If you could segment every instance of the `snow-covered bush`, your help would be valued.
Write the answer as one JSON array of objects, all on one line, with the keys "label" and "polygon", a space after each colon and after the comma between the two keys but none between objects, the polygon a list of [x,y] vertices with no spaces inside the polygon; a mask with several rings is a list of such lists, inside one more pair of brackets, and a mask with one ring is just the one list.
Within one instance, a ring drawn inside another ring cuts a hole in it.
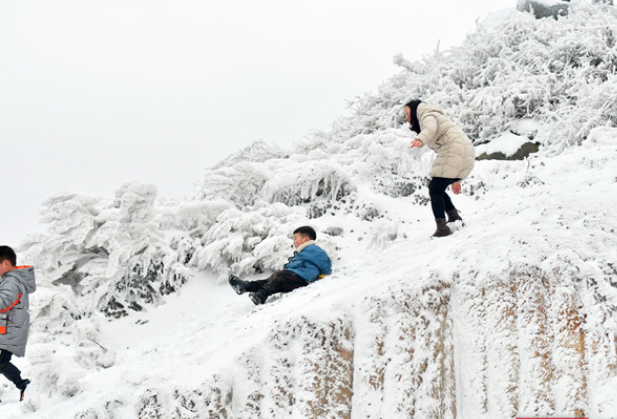
[{"label": "snow-covered bush", "polygon": [[406,69],[381,85],[377,93],[361,96],[352,103],[352,114],[335,122],[330,132],[321,133],[303,148],[308,149],[325,144],[341,144],[360,135],[381,132],[401,126],[402,107],[409,99],[416,98],[442,107],[455,123],[459,124],[476,144],[481,144],[506,131],[513,122],[523,118],[535,118],[543,124],[535,139],[543,146],[559,152],[566,146],[580,143],[594,126],[616,126],[615,81],[617,66],[614,29],[617,25],[617,9],[605,4],[594,5],[583,1],[572,1],[570,14],[565,18],[536,20],[528,14],[520,12],[498,14],[479,25],[478,31],[470,33],[463,44],[445,52],[436,51],[434,55],[425,57],[421,62],[409,62],[400,55],[395,56],[395,63]]},{"label": "snow-covered bush", "polygon": [[156,302],[161,294],[168,293],[187,280],[188,271],[182,263],[184,255],[172,249],[153,220],[155,213],[154,207],[157,191],[154,185],[142,182],[128,182],[117,191],[115,199],[111,199],[71,193],[59,193],[44,202],[43,221],[51,225],[47,232],[29,236],[22,242],[21,249],[36,265],[46,279],[55,285],[69,285],[77,297],[74,303],[77,309],[73,316],[88,315],[98,309],[110,316],[118,317],[126,314],[128,307],[140,311],[144,303]]},{"label": "snow-covered bush", "polygon": [[349,178],[344,169],[327,162],[308,160],[303,163],[302,158],[298,158],[296,167],[292,164],[286,172],[279,173],[264,185],[263,194],[265,199],[271,202],[280,202],[291,206],[312,201],[319,197],[332,201],[337,201],[351,193],[355,189],[355,185]]},{"label": "snow-covered bush", "polygon": [[281,202],[287,205],[295,205],[313,200],[317,197],[325,197],[336,200],[350,193],[355,187],[343,170],[329,162],[318,159],[311,159],[305,156],[293,155],[287,160],[276,159],[259,162],[248,161],[240,162],[230,167],[224,167],[208,172],[203,183],[203,188],[200,194],[200,199],[222,199],[230,201],[241,207],[255,204],[259,200],[265,200],[269,202]]},{"label": "snow-covered bush", "polygon": [[221,213],[215,225],[207,231],[201,240],[200,246],[195,252],[191,263],[201,269],[211,269],[221,277],[225,277],[231,272],[242,275],[269,270],[280,269],[292,252],[292,242],[290,238],[294,229],[308,222],[301,209],[289,207],[279,203],[268,205],[261,200],[255,207],[247,208],[243,211],[234,208]]}]

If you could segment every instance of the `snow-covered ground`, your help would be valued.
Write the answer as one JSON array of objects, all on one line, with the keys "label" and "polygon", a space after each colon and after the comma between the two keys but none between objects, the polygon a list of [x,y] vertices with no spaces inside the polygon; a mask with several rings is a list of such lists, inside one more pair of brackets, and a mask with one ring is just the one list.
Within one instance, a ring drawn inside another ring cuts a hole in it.
[{"label": "snow-covered ground", "polygon": [[[25,403],[16,403],[17,392],[2,381],[0,413],[1,418],[489,418],[585,416],[596,419],[617,418],[617,220],[612,213],[617,201],[617,129],[614,122],[615,67],[609,59],[616,49],[610,31],[597,22],[617,22],[614,8],[599,10],[578,1],[572,18],[539,22],[504,13],[501,23],[471,35],[464,48],[420,64],[400,61],[407,70],[381,86],[379,95],[362,98],[355,116],[337,121],[332,130],[289,152],[257,143],[208,170],[197,196],[189,202],[156,203],[156,187],[138,182],[124,184],[113,199],[66,193],[57,194],[46,203],[49,230],[26,238],[21,256],[37,262],[39,290],[32,297],[33,324],[26,358],[14,361],[32,381]],[[441,105],[475,140],[479,150],[510,154],[527,138],[540,143],[540,152],[523,161],[479,161],[454,202],[465,220],[450,237],[435,239],[425,180],[434,154],[429,150],[410,150],[411,131],[396,123],[406,99],[416,94]],[[290,233],[302,223],[315,226],[320,244],[333,256],[334,274],[314,284],[255,307],[246,296],[237,296],[224,280],[231,271],[247,279],[261,278],[284,263],[292,251]]]},{"label": "snow-covered ground", "polygon": [[[177,293],[167,296],[163,305],[113,321],[101,317],[92,321],[97,325],[96,344],[102,355],[111,357],[109,368],[87,369],[75,356],[74,348],[64,348],[56,343],[30,343],[29,357],[16,363],[33,379],[25,404],[11,403],[17,392],[4,386],[0,408],[3,418],[113,417],[118,418],[137,418],[141,400],[154,393],[162,417],[194,417],[173,415],[179,404],[174,393],[188,394],[201,388],[205,393],[213,376],[233,389],[228,408],[229,417],[249,417],[239,413],[247,365],[241,361],[250,351],[260,350],[264,361],[277,357],[273,334],[284,332],[295,320],[326,324],[340,319],[354,326],[355,365],[376,363],[368,338],[361,333],[371,329],[363,312],[371,301],[398,292],[428,299],[437,297],[421,290],[437,280],[450,286],[447,321],[453,323],[450,344],[456,355],[457,397],[456,403],[460,417],[506,417],[507,406],[499,405],[499,394],[485,413],[472,395],[480,377],[485,377],[488,394],[497,393],[505,370],[478,361],[477,355],[504,337],[483,334],[485,325],[473,324],[473,310],[458,305],[478,304],[483,308],[501,303],[499,297],[475,300],[464,297],[471,287],[490,287],[497,276],[532,267],[567,278],[550,287],[574,287],[580,294],[581,309],[586,319],[585,334],[606,333],[612,344],[601,370],[593,371],[590,356],[584,356],[586,384],[585,413],[592,418],[611,418],[617,411],[617,376],[606,373],[617,366],[614,317],[595,319],[600,311],[592,293],[603,295],[605,307],[614,308],[617,303],[617,284],[614,272],[604,276],[602,270],[614,265],[617,246],[617,223],[611,210],[617,203],[617,129],[597,129],[585,143],[550,159],[539,156],[516,162],[479,161],[473,175],[486,185],[481,199],[463,195],[454,198],[465,220],[465,227],[457,226],[453,237],[430,239],[433,229],[430,210],[404,199],[383,198],[380,204],[388,208],[391,221],[376,222],[371,232],[356,218],[323,217],[314,221],[322,229],[335,225],[343,229],[341,236],[331,238],[339,248],[333,275],[312,286],[270,299],[265,306],[255,307],[246,296],[237,296],[229,286],[213,277],[199,272]],[[367,392],[354,404],[374,409],[378,417],[406,417],[386,402],[397,394],[393,393]],[[573,414],[557,407],[574,403],[570,398],[571,386],[563,383],[552,387],[546,401],[553,409],[542,414]],[[73,394],[63,395],[41,385],[37,365],[57,364],[57,385],[75,389]],[[520,413],[543,413],[524,410],[523,400],[533,398],[531,383],[538,378],[521,364],[517,373]],[[518,324],[509,343],[520,362],[531,355],[523,345],[535,333]],[[385,366],[386,386],[389,366],[404,365],[408,352],[392,350]],[[551,292],[547,312],[569,303]],[[387,330],[371,331],[376,336],[396,327],[386,317],[381,320]],[[523,297],[511,302],[516,311],[525,312]],[[296,403],[289,417],[305,417]],[[394,237],[378,240],[387,228]],[[300,361],[298,352],[289,359],[290,364]],[[272,383],[264,382],[263,393],[267,394]],[[546,338],[557,338],[558,332],[546,333]],[[483,336],[482,350],[474,337]],[[278,370],[281,379],[292,371]],[[521,281],[506,277],[504,283]],[[530,409],[541,402],[529,401]],[[280,413],[262,417],[285,417]],[[359,381],[363,371],[355,369]],[[584,285],[593,278],[595,286]],[[211,417],[202,412],[195,417]],[[354,412],[351,417],[366,417]]]}]

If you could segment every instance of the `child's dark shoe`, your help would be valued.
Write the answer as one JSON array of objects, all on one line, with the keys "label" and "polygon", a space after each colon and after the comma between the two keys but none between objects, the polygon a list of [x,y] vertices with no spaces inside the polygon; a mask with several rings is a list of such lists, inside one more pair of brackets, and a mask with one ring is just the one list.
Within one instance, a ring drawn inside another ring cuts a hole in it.
[{"label": "child's dark shoe", "polygon": [[247,282],[242,280],[234,275],[230,275],[229,278],[229,282],[230,286],[234,289],[236,293],[240,295],[247,292]]},{"label": "child's dark shoe", "polygon": [[252,302],[256,305],[261,305],[265,303],[268,296],[262,290],[248,294]]},{"label": "child's dark shoe", "polygon": [[29,379],[23,379],[22,382],[17,385],[17,386],[20,391],[20,401],[21,403],[24,399],[24,394],[27,387],[31,382]]}]

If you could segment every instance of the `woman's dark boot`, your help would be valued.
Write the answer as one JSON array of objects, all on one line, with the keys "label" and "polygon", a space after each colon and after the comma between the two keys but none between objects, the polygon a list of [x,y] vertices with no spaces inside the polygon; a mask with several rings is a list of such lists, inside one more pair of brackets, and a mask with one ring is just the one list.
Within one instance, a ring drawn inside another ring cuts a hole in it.
[{"label": "woman's dark boot", "polygon": [[461,218],[457,209],[451,209],[453,210],[446,211],[447,217],[448,217],[447,222],[448,223],[459,221],[463,222],[463,219]]},{"label": "woman's dark boot", "polygon": [[452,233],[450,229],[446,224],[446,222],[445,218],[439,218],[437,219],[436,220],[437,228],[434,234],[433,233],[433,237],[443,237],[451,235]]}]

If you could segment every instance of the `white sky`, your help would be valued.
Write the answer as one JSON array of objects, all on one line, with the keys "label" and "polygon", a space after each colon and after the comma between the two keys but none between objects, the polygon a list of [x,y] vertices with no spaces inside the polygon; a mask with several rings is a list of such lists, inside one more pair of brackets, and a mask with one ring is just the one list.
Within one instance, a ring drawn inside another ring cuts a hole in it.
[{"label": "white sky", "polygon": [[287,148],[314,130],[327,130],[336,117],[344,112],[347,101],[375,89],[398,70],[391,58],[399,52],[411,61],[433,52],[439,40],[442,50],[462,42],[466,33],[475,29],[476,21],[495,11],[516,6],[516,0],[438,1],[292,0],[241,0],[215,1],[109,0],[94,3],[81,0],[35,1],[1,3],[0,8],[0,151],[3,184],[0,201],[0,244],[17,245],[25,234],[46,228],[38,222],[41,202],[53,193],[66,190],[110,196],[123,182],[135,179],[149,180],[158,185],[160,197],[178,197],[192,194],[194,183],[201,179],[205,168],[258,139]]}]

